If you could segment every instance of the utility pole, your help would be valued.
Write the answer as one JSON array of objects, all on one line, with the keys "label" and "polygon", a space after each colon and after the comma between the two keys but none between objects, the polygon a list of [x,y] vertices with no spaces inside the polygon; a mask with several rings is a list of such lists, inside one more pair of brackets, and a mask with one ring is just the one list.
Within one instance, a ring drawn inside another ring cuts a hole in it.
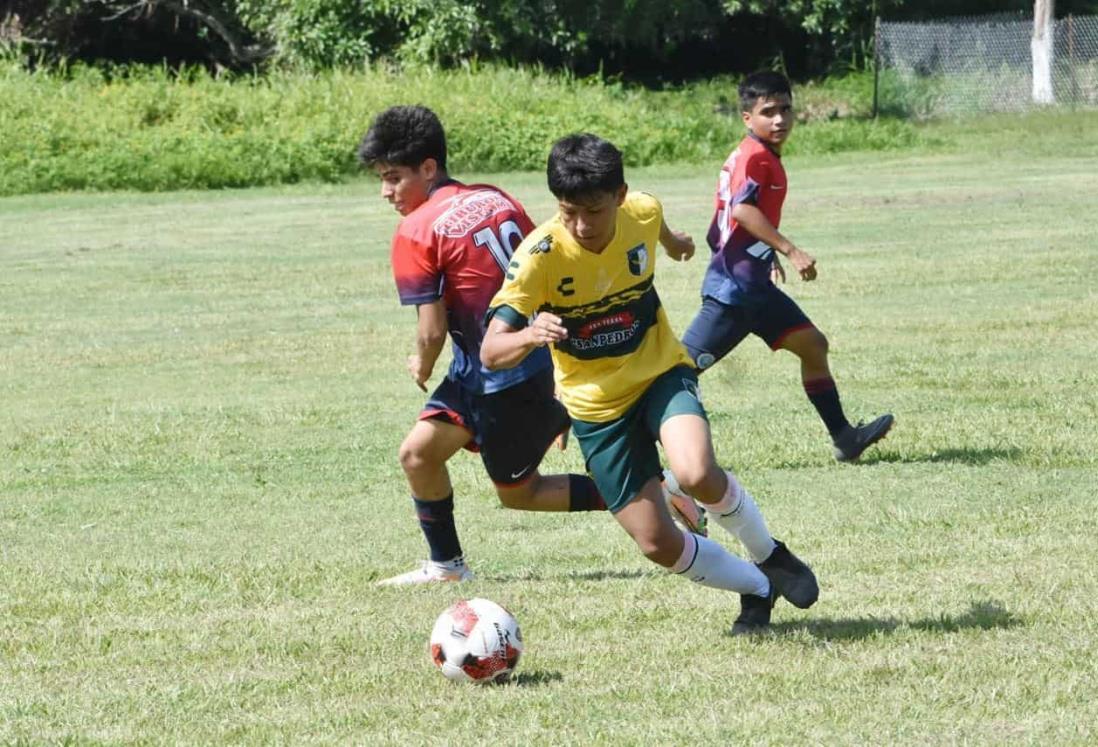
[{"label": "utility pole", "polygon": [[1033,35],[1031,41],[1032,73],[1032,96],[1034,103],[1045,105],[1055,103],[1052,81],[1052,76],[1054,29],[1054,0],[1034,0]]}]

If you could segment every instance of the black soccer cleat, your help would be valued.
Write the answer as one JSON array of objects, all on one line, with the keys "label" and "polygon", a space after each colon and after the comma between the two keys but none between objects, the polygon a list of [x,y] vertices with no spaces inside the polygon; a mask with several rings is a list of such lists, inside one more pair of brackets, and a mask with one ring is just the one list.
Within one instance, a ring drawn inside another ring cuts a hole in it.
[{"label": "black soccer cleat", "polygon": [[894,423],[894,417],[890,414],[885,414],[867,424],[860,422],[856,426],[850,425],[833,439],[834,451],[834,456],[837,461],[844,462],[856,461],[868,447],[882,439],[887,435]]},{"label": "black soccer cleat", "polygon": [[776,588],[778,594],[798,608],[805,609],[811,606],[817,601],[819,594],[819,585],[811,568],[798,558],[780,541],[775,539],[775,548],[769,557],[756,565],[770,580],[772,588]]},{"label": "black soccer cleat", "polygon": [[767,597],[751,594],[740,594],[741,610],[731,629],[731,635],[737,636],[757,634],[766,632],[769,628],[772,609],[776,600],[776,590],[772,582]]}]

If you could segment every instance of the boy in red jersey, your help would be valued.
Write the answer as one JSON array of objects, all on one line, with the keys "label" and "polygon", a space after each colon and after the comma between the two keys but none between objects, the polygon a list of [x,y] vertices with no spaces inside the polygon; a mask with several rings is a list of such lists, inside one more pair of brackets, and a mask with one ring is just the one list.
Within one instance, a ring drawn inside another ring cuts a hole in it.
[{"label": "boy in red jersey", "polygon": [[794,125],[792,97],[789,81],[780,73],[766,71],[750,74],[739,87],[742,116],[749,133],[725,162],[719,178],[715,214],[707,236],[713,255],[702,285],[702,307],[681,340],[699,370],[704,371],[726,355],[750,333],[762,338],[773,350],[786,349],[800,358],[803,387],[831,436],[837,461],[856,461],[865,449],[885,436],[893,424],[893,416],[887,413],[867,424],[851,425],[845,416],[828,363],[828,341],[792,299],[776,287],[774,280],[784,280],[785,273],[773,252],[783,254],[805,282],[816,278],[816,258],[801,250],[778,231],[787,183],[780,152]]},{"label": "boy in red jersey", "polygon": [[[445,462],[462,448],[478,451],[500,499],[506,507],[537,511],[582,511],[607,509],[592,480],[586,475],[541,475],[537,469],[549,445],[571,426],[565,409],[555,398],[550,355],[544,350],[510,371],[489,371],[479,363],[487,306],[501,284],[514,250],[534,225],[520,204],[509,195],[491,185],[465,185],[449,177],[446,168],[445,130],[434,113],[423,107],[397,106],[378,114],[359,146],[359,160],[381,176],[381,194],[403,217],[392,240],[391,260],[401,304],[417,306],[416,352],[408,360],[408,373],[424,392],[449,332],[454,355],[448,373],[432,393],[398,452],[431,556],[422,567],[380,582],[388,586],[469,579],[453,517],[453,492]],[[687,512],[695,505],[676,500]]]}]

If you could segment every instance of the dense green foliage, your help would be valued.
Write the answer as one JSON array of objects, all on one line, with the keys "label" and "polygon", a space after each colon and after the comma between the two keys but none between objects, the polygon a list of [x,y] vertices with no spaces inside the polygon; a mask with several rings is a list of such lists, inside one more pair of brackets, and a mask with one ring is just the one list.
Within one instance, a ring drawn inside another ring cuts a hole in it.
[{"label": "dense green foliage", "polygon": [[[168,0],[25,0],[0,12],[0,45],[14,45],[29,59],[198,64],[249,70],[288,66],[313,71],[335,67],[359,68],[383,59],[404,65],[457,65],[477,60],[565,67],[582,74],[600,70],[642,81],[678,80],[722,73],[741,73],[777,62],[797,77],[814,77],[864,65],[872,45],[874,12],[893,20],[950,15],[1029,11],[1033,0],[876,0],[793,0],[781,3],[766,0]],[[1057,9],[1060,14],[1098,12],[1098,0],[1059,0]]]},{"label": "dense green foliage", "polygon": [[[132,68],[112,76],[93,68],[74,67],[64,76],[27,72],[13,64],[0,74],[0,132],[0,195],[72,189],[127,189],[150,190],[247,186],[315,180],[337,181],[357,171],[353,150],[375,113],[395,103],[424,103],[437,110],[447,126],[455,170],[540,170],[552,141],[576,130],[592,130],[620,144],[631,165],[720,159],[743,131],[735,106],[734,81],[724,79],[663,91],[591,82],[572,77],[498,68],[397,74],[380,71],[303,74],[277,73],[262,77],[217,80],[200,71],[177,77],[157,68]],[[869,80],[862,76],[837,83],[831,88],[806,87],[797,99],[814,121],[802,127],[794,141],[793,153],[903,147],[922,140],[914,126],[897,121],[877,123],[833,118],[866,111]]]}]

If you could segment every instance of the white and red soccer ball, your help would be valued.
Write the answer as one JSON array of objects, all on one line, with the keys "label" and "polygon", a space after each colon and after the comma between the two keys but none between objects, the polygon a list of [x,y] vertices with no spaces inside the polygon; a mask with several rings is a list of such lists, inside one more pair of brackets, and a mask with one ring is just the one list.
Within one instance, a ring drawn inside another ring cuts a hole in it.
[{"label": "white and red soccer ball", "polygon": [[438,617],[430,638],[430,656],[443,675],[452,680],[480,683],[497,683],[506,681],[515,669],[523,649],[521,633],[516,619],[504,608],[489,600],[477,598],[456,602]]}]

